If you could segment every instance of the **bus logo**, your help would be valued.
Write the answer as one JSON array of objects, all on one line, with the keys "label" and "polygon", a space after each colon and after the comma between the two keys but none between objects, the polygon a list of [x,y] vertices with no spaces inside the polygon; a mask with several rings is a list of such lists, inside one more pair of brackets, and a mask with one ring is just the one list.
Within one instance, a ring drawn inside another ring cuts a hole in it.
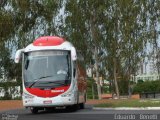
[{"label": "bus logo", "polygon": [[64,92],[64,89],[60,90],[51,90],[52,93],[59,93],[62,92],[60,93]]}]

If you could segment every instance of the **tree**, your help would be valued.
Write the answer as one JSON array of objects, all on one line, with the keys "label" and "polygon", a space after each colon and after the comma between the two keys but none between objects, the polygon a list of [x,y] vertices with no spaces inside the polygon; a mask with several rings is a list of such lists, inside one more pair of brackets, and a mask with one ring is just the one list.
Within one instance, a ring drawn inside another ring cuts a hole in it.
[{"label": "tree", "polygon": [[[64,30],[66,30],[67,35],[78,48],[86,53],[85,57],[86,56],[91,53],[94,55],[96,67],[96,76],[98,81],[99,72],[98,63],[106,60],[106,68],[109,72],[110,78],[114,80],[115,92],[119,98],[119,85],[121,85],[121,80],[122,78],[126,80],[126,85],[129,90],[129,81],[131,78],[131,74],[135,75],[138,68],[139,63],[144,56],[145,58],[145,53],[146,45],[149,41],[148,36],[149,36],[147,32],[149,24],[148,25],[148,20],[151,20],[151,16],[147,14],[150,13],[150,9],[152,2],[150,1],[127,0],[99,1],[94,1],[90,0],[84,1],[79,1],[69,0],[65,3],[66,13]],[[100,50],[105,50],[106,56],[104,60],[103,58],[100,62],[97,56]],[[153,7],[158,5],[156,0]],[[99,99],[100,97],[100,91],[99,93]]]},{"label": "tree", "polygon": [[[27,1],[21,0],[9,0],[7,1],[3,1],[3,4],[0,4],[1,5],[0,12],[1,17],[0,18],[0,54],[1,52],[0,60],[1,62],[0,67],[1,77],[5,75],[5,78],[9,81],[16,78],[19,85],[21,85],[21,66],[20,64],[16,65],[13,61],[13,57],[15,52],[15,49],[23,48],[27,46],[30,43],[37,37],[42,35],[51,35],[55,34],[54,26],[55,24],[53,20],[58,12],[60,5],[60,1],[52,0],[37,0],[39,1],[31,0],[25,0]],[[6,88],[10,86],[11,85],[7,83]],[[45,29],[40,29],[40,27],[44,27],[45,25]]]},{"label": "tree", "polygon": [[[103,40],[100,32],[101,24],[99,16],[101,15],[101,13],[105,8],[106,2],[105,0],[97,1],[89,0],[85,1],[81,0],[80,1],[68,0],[65,5],[66,5],[66,11],[67,15],[65,19],[65,24],[64,29],[70,32],[66,32],[68,37],[75,46],[82,51],[86,59],[85,59],[87,62],[87,58],[90,58],[94,57],[95,63],[96,76],[98,95],[100,100],[101,98],[101,92],[99,76],[99,68],[98,64],[100,63],[98,56],[99,53],[102,49],[101,45],[104,43],[100,42]],[[91,54],[92,52],[93,56],[91,56]],[[86,56],[90,56],[92,57],[88,57]],[[89,59],[88,62],[90,61]]]}]

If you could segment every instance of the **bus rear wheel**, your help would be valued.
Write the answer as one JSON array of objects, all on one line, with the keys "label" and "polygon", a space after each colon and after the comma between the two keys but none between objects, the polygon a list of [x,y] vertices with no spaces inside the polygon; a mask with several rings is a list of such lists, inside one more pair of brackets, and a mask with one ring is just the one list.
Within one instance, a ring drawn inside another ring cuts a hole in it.
[{"label": "bus rear wheel", "polygon": [[85,104],[84,103],[80,103],[79,105],[80,109],[84,109],[85,108]]},{"label": "bus rear wheel", "polygon": [[33,107],[31,108],[30,109],[32,114],[37,114],[38,112],[38,108]]}]

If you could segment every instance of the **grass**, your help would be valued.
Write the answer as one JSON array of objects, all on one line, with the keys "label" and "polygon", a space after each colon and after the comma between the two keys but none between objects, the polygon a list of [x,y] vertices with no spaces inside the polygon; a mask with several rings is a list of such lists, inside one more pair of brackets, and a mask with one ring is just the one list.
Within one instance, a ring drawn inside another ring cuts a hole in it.
[{"label": "grass", "polygon": [[105,101],[104,103],[93,105],[96,107],[113,107],[111,108],[120,107],[160,107],[160,100],[136,100],[130,99],[126,99],[124,100],[113,100]]}]

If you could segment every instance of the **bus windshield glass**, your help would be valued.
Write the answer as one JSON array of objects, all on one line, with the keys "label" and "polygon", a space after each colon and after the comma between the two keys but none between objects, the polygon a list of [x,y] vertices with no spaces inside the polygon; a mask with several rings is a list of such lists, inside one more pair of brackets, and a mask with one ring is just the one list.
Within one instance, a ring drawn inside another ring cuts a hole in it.
[{"label": "bus windshield glass", "polygon": [[30,87],[49,87],[58,86],[62,85],[69,84],[71,80],[71,61],[70,52],[68,51],[64,51],[47,50],[43,51],[36,51],[24,53],[23,73],[23,75],[25,86]]}]

